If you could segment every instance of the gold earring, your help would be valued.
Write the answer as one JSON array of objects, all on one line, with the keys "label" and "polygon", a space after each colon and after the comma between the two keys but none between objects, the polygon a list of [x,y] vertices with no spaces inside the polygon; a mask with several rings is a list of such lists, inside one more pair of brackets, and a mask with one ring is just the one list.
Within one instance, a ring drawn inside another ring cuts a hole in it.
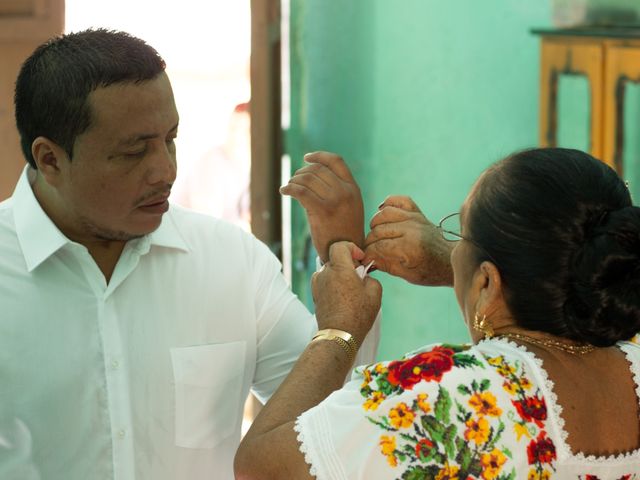
[{"label": "gold earring", "polygon": [[491,323],[483,313],[482,318],[479,318],[478,312],[476,312],[474,317],[473,328],[478,331],[483,332],[485,339],[489,339],[494,336],[494,331],[492,327]]}]

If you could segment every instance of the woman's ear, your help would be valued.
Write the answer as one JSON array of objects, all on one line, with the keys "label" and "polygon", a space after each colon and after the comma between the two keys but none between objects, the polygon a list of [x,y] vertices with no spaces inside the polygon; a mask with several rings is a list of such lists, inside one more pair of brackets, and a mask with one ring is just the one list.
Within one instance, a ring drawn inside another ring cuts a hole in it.
[{"label": "woman's ear", "polygon": [[504,300],[501,276],[499,271],[494,264],[488,261],[483,261],[475,273],[473,281],[472,288],[476,289],[477,295],[476,311],[490,318],[496,311],[501,310],[504,306]]},{"label": "woman's ear", "polygon": [[41,136],[36,138],[32,144],[32,155],[39,171],[49,185],[55,185],[60,177],[61,171],[69,160],[68,155],[58,144],[47,138]]}]

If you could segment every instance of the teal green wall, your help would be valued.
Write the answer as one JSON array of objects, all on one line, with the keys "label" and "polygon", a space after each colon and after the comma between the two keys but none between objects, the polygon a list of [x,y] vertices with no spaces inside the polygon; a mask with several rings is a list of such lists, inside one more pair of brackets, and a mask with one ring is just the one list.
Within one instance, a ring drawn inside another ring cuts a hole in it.
[{"label": "teal green wall", "polygon": [[[528,32],[531,27],[550,26],[550,0],[291,0],[291,125],[286,141],[294,169],[300,166],[303,153],[316,150],[336,151],[345,157],[361,187],[368,218],[375,212],[378,204],[389,194],[404,194],[413,197],[432,221],[458,209],[475,178],[487,165],[516,149],[536,145],[538,136],[539,40]],[[466,341],[468,337],[452,289],[418,287],[377,272],[384,288],[383,307],[383,336],[379,357],[390,358],[432,341]],[[305,302],[310,303],[308,280],[314,253],[304,255],[308,230],[300,208],[293,209],[294,288]]]}]

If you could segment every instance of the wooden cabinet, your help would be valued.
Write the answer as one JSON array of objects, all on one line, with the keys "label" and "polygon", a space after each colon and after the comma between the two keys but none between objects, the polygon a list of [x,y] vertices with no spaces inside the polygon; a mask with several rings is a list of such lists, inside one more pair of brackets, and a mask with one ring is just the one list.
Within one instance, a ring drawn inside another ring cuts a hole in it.
[{"label": "wooden cabinet", "polygon": [[559,124],[562,120],[558,107],[560,101],[559,80],[563,75],[585,77],[588,83],[588,113],[589,129],[588,149],[592,155],[612,166],[625,178],[631,176],[638,177],[638,181],[630,180],[636,189],[640,186],[640,94],[628,95],[633,90],[640,87],[640,29],[623,28],[595,29],[576,28],[561,30],[534,30],[541,38],[540,121],[540,145],[545,146],[564,146],[558,136]]}]

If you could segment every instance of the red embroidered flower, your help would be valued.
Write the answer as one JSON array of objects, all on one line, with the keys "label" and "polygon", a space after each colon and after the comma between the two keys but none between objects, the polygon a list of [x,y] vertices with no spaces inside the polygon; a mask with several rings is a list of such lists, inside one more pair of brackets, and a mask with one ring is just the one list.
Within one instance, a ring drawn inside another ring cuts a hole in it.
[{"label": "red embroidered flower", "polygon": [[512,399],[512,404],[515,406],[518,413],[524,420],[530,422],[534,421],[538,427],[544,427],[544,422],[547,418],[547,412],[545,399],[534,395],[533,397],[526,397],[522,400],[514,401]]},{"label": "red embroidered flower", "polygon": [[431,450],[434,446],[433,442],[427,439],[422,438],[416,445],[415,450],[417,457],[422,460],[428,456]]},{"label": "red embroidered flower", "polygon": [[421,353],[405,361],[397,361],[391,362],[388,366],[388,380],[391,385],[395,386],[399,385],[406,389],[412,389],[414,385],[423,380],[429,381],[431,380],[440,381],[443,374],[449,371],[453,366],[453,356],[455,352],[448,348],[438,346],[430,351]]},{"label": "red embroidered flower", "polygon": [[528,460],[529,464],[542,463],[550,463],[556,459],[556,450],[552,441],[546,437],[546,431],[541,431],[536,439],[532,440],[527,447]]}]

